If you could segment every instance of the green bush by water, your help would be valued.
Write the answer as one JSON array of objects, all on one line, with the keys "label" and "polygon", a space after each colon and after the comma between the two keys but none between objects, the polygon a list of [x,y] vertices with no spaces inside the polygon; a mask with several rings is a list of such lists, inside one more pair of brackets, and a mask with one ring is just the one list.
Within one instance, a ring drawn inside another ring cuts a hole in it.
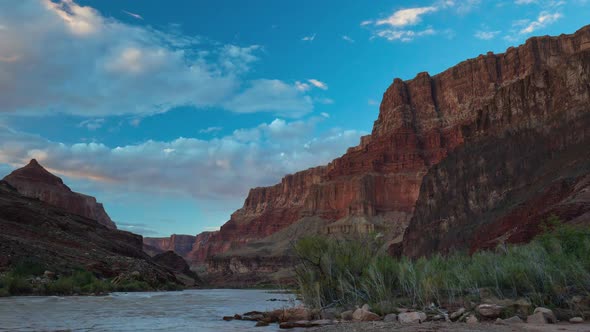
[{"label": "green bush by water", "polygon": [[574,295],[590,295],[590,229],[559,224],[553,217],[547,225],[545,233],[526,245],[504,247],[496,251],[483,251],[470,255],[457,253],[447,256],[436,255],[416,260],[395,259],[382,252],[380,242],[369,239],[352,241],[329,239],[322,237],[309,237],[301,240],[294,246],[301,263],[296,268],[299,290],[306,305],[317,308],[336,305],[346,307],[366,303],[378,308],[385,303],[394,303],[398,305],[426,306],[432,304],[452,303],[465,298],[480,299],[482,288],[499,298],[527,297],[534,305],[567,306],[566,301]]}]

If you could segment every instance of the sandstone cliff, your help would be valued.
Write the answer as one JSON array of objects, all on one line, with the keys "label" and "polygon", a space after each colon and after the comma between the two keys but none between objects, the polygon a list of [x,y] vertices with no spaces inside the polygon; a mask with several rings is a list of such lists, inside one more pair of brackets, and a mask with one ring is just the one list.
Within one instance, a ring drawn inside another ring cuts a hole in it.
[{"label": "sandstone cliff", "polygon": [[[539,232],[539,225],[553,213],[565,221],[590,223],[589,173],[590,169],[590,28],[586,27],[571,35],[531,38],[522,47],[509,49],[505,54],[484,56],[459,65],[457,71],[478,79],[467,85],[469,92],[461,97],[462,103],[453,105],[443,101],[458,93],[452,89],[438,90],[438,97],[432,100],[443,114],[459,111],[460,120],[458,126],[463,143],[438,164],[430,168],[423,181],[414,216],[405,234],[402,253],[413,257],[463,248],[474,250],[493,247],[502,243],[528,241]],[[432,79],[432,86],[440,86],[442,81],[451,82],[459,78],[448,71]]]},{"label": "sandstone cliff", "polygon": [[191,251],[195,242],[196,238],[195,236],[187,235],[182,235],[174,234],[169,237],[161,238],[156,238],[144,237],[143,242],[144,246],[144,250],[149,253],[153,251],[153,254],[163,253],[168,251],[172,251],[181,256],[184,257]]},{"label": "sandstone cliff", "polygon": [[44,168],[33,158],[28,165],[14,171],[3,179],[19,191],[22,195],[29,197],[38,199],[51,205],[61,208],[70,213],[76,214],[96,221],[105,226],[112,229],[116,229],[116,225],[110,218],[104,209],[103,205],[97,202],[94,197],[89,196],[74,192],[58,177],[50,173]]},{"label": "sandstone cliff", "polygon": [[[318,167],[287,176],[276,186],[252,189],[242,208],[234,213],[220,231],[212,234],[188,255],[198,261],[226,251],[238,257],[241,250],[258,247],[269,235],[278,233],[306,218],[315,217],[327,222],[326,233],[379,229],[386,232],[391,243],[399,243],[405,230],[404,242],[393,246],[396,252],[414,256],[458,248],[484,248],[509,232],[508,241],[526,240],[536,233],[536,227],[530,227],[549,213],[557,212],[566,220],[585,220],[590,205],[587,193],[590,93],[589,73],[590,27],[586,27],[571,35],[531,38],[523,46],[508,49],[504,54],[489,53],[461,63],[435,76],[423,72],[407,82],[396,78],[383,96],[379,114],[371,135],[362,138],[360,144],[326,166]],[[230,266],[220,267],[221,261],[237,264],[221,256],[208,262],[214,270],[231,270]]]}]

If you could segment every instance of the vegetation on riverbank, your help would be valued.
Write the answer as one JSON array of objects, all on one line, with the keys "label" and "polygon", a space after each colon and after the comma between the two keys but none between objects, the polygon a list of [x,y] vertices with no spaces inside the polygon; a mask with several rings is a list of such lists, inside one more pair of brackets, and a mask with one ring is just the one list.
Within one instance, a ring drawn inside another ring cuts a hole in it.
[{"label": "vegetation on riverbank", "polygon": [[180,285],[169,283],[162,285],[151,285],[142,279],[141,276],[133,274],[126,278],[121,278],[117,281],[109,279],[101,279],[91,272],[81,269],[76,270],[58,275],[52,272],[47,271],[42,264],[25,261],[16,265],[9,271],[0,275],[0,296],[33,295],[100,295],[118,291],[123,292],[166,290],[181,290]]},{"label": "vegetation on riverbank", "polygon": [[427,307],[433,304],[439,306],[460,302],[466,299],[480,301],[483,296],[494,296],[498,298],[524,298],[537,306],[567,307],[570,299],[575,295],[590,296],[590,229],[561,224],[553,217],[546,225],[545,232],[528,244],[500,247],[495,251],[481,251],[470,256],[464,253],[457,253],[447,256],[436,255],[415,260],[393,258],[384,253],[379,242],[370,238],[355,241],[330,239],[323,237],[309,237],[301,240],[294,246],[301,263],[296,269],[300,293],[306,305],[313,308],[323,308],[332,306],[347,307],[368,303],[375,309],[386,303],[395,306]]}]

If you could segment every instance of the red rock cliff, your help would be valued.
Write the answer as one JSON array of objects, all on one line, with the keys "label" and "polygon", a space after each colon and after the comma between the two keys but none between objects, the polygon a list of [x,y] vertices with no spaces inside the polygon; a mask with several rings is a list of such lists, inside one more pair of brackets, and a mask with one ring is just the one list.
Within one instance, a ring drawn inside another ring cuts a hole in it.
[{"label": "red rock cliff", "polygon": [[[217,233],[210,235],[205,243],[195,248],[191,254],[198,259],[235,248],[283,229],[303,217],[317,216],[332,222],[350,216],[362,216],[383,222],[396,232],[409,224],[402,252],[413,256],[452,247],[453,241],[468,245],[469,234],[464,226],[481,212],[491,210],[504,199],[509,191],[524,188],[537,178],[519,175],[523,172],[540,171],[534,158],[538,157],[547,160],[557,152],[567,152],[583,143],[588,136],[587,115],[589,111],[588,54],[590,47],[590,27],[585,27],[573,35],[531,38],[523,46],[508,49],[504,54],[489,53],[461,63],[435,76],[423,72],[407,82],[397,78],[384,94],[378,118],[370,136],[363,137],[360,144],[326,166],[314,168],[287,176],[276,186],[251,189],[245,203]],[[462,229],[463,238],[453,236],[455,226]],[[505,179],[493,185],[484,185],[488,179]],[[502,159],[503,166],[496,170],[494,163]],[[439,241],[446,233],[449,237],[444,241]]]},{"label": "red rock cliff", "polygon": [[430,169],[424,178],[414,216],[405,234],[401,253],[410,256],[418,256],[464,248],[474,250],[494,247],[501,243],[529,241],[539,230],[539,224],[554,214],[569,222],[590,223],[590,197],[587,193],[590,188],[590,82],[590,27],[586,27],[571,35],[531,38],[522,47],[509,49],[505,54],[490,55],[469,61],[434,78],[435,87],[447,82],[450,87],[440,91],[437,103],[444,114],[457,113],[458,127],[463,143],[446,158]]},{"label": "red rock cliff", "polygon": [[50,173],[44,168],[33,158],[28,165],[14,171],[3,179],[26,197],[35,198],[54,206],[61,208],[70,213],[76,214],[96,221],[105,226],[112,229],[116,229],[116,225],[110,218],[104,209],[103,205],[97,202],[96,198],[78,193],[74,192],[58,177]]},{"label": "red rock cliff", "polygon": [[144,237],[143,240],[144,246],[146,245],[154,249],[160,253],[163,253],[168,251],[172,251],[181,256],[184,257],[191,251],[195,242],[196,238],[195,236],[187,235],[180,235],[174,234],[169,237],[163,238],[154,238]]}]

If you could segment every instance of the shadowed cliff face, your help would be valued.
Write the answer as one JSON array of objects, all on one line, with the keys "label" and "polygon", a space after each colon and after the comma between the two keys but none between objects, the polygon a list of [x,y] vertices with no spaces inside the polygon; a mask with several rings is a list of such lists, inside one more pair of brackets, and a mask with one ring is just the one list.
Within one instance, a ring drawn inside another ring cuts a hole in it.
[{"label": "shadowed cliff face", "polygon": [[[371,135],[362,138],[360,144],[326,166],[314,168],[287,176],[276,186],[251,189],[245,203],[218,232],[208,236],[206,242],[194,247],[191,255],[199,259],[237,248],[275,233],[306,217],[319,217],[329,223],[353,216],[364,216],[370,222],[379,219],[396,232],[408,226],[403,243],[395,248],[411,257],[454,248],[484,247],[498,235],[491,231],[496,221],[515,226],[518,206],[508,206],[511,198],[523,204],[534,202],[565,203],[560,199],[544,200],[538,197],[551,194],[554,187],[571,195],[579,194],[588,170],[584,163],[583,145],[588,143],[590,92],[589,76],[590,27],[586,27],[571,35],[532,38],[519,48],[509,48],[505,54],[487,54],[461,63],[435,76],[422,73],[410,81],[395,80],[384,94],[379,115]],[[509,240],[530,238],[536,230],[524,225],[525,230]],[[568,220],[585,212],[587,201],[575,213],[568,207]],[[565,187],[555,184],[564,177],[568,178]],[[545,211],[530,217],[544,216]]]},{"label": "shadowed cliff face", "polygon": [[54,206],[61,208],[68,212],[73,213],[94,220],[107,227],[112,229],[116,229],[116,225],[110,218],[104,209],[103,205],[97,202],[96,198],[78,193],[74,192],[58,177],[50,173],[44,168],[33,158],[28,165],[14,171],[3,179],[23,195],[31,198],[35,198]]},{"label": "shadowed cliff face", "polygon": [[139,272],[143,279],[152,285],[158,286],[167,282],[178,282],[173,273],[164,267],[157,265],[142,250],[142,236],[105,227],[90,219],[67,212],[62,209],[32,198],[25,197],[4,181],[0,181],[0,273],[23,261],[38,262],[50,270],[57,273],[69,272],[81,268],[91,271],[102,277],[110,278],[129,274],[135,271]]}]

